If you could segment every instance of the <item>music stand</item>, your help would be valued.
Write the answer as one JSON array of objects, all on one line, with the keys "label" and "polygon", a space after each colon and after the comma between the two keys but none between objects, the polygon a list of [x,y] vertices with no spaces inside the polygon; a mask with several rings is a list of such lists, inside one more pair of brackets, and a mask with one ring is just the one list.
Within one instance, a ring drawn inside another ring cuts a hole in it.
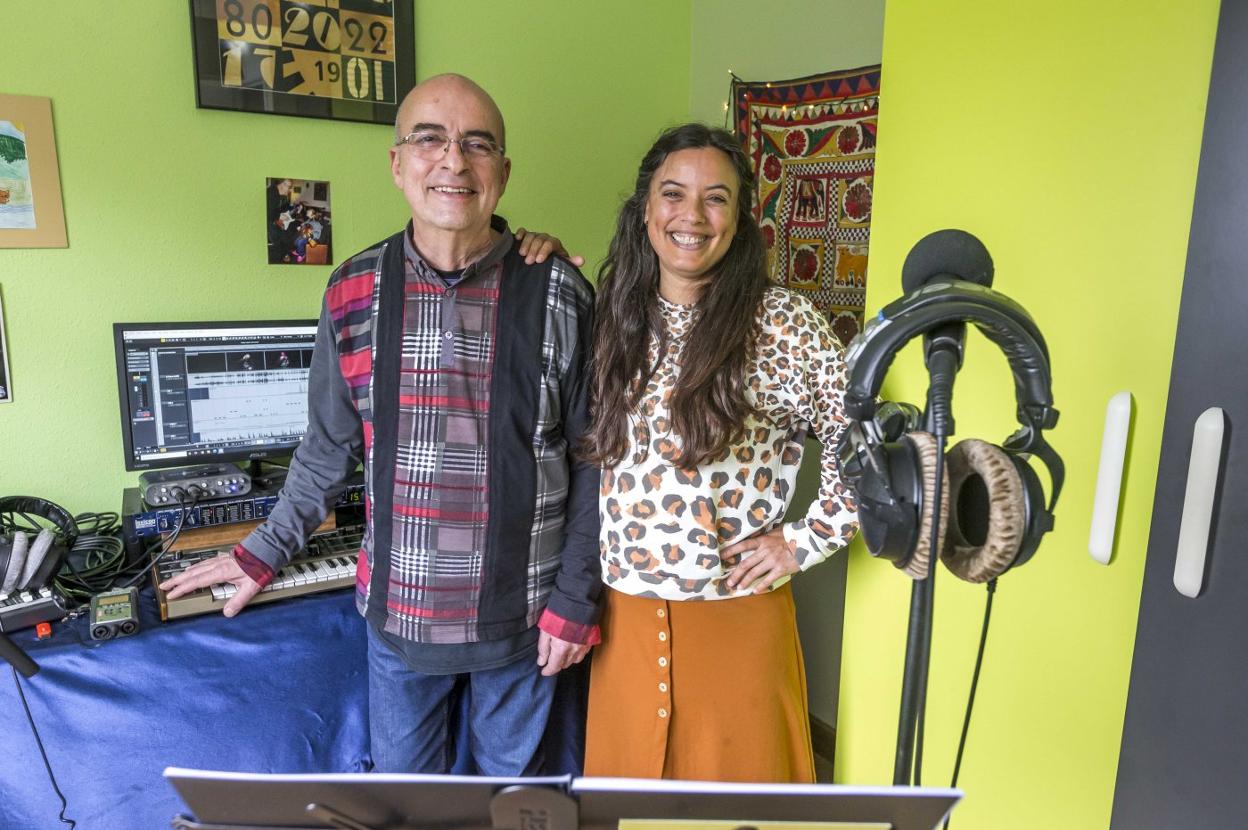
[{"label": "music stand", "polygon": [[855,787],[838,785],[746,784],[599,778],[491,778],[463,776],[371,774],[277,775],[216,772],[169,768],[164,773],[196,818],[177,817],[172,825],[180,830],[326,830],[448,830],[616,830],[620,819],[645,821],[648,830],[682,827],[693,820],[707,830],[723,828],[768,828],[772,822],[801,822],[804,826],[864,830],[932,830],[948,815],[963,793],[952,789],[904,787]]}]

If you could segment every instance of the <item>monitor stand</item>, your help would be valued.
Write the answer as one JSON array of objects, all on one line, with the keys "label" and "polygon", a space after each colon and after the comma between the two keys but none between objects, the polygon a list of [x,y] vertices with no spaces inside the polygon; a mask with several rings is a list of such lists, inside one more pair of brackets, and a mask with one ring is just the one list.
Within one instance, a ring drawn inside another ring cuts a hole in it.
[{"label": "monitor stand", "polygon": [[[250,477],[252,481],[258,488],[274,492],[280,491],[283,485],[288,471],[284,466],[275,464],[262,459],[250,459],[245,471]],[[267,464],[268,470],[264,469]]]}]

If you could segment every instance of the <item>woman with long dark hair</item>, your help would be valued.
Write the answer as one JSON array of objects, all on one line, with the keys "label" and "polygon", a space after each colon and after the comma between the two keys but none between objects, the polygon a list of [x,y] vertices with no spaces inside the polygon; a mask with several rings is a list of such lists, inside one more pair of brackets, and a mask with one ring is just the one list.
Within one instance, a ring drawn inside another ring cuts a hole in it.
[{"label": "woman with long dark hair", "polygon": [[[751,172],[747,155],[728,132],[689,123],[663,133],[641,162],[634,192],[621,208],[615,236],[599,276],[592,380],[593,420],[583,451],[603,468],[600,492],[602,566],[607,598],[591,679],[586,775],[739,781],[814,781],[804,674],[789,576],[814,565],[847,544],[857,527],[855,506],[836,474],[833,452],[843,423],[842,394],[846,379],[840,346],[825,317],[806,299],[768,283],[761,237],[751,213]],[[820,493],[803,518],[783,523],[808,432],[824,443]]]}]

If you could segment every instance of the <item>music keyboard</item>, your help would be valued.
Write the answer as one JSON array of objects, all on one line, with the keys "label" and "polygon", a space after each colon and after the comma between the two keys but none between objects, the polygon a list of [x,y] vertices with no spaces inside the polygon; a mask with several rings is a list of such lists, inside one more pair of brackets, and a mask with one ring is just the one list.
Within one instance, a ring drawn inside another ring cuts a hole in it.
[{"label": "music keyboard", "polygon": [[[304,595],[354,586],[356,565],[363,536],[363,528],[353,527],[337,529],[311,537],[305,550],[277,573],[273,580],[250,601],[251,605]],[[171,600],[157,587],[156,592],[162,620],[220,611],[237,589],[233,584],[217,584]],[[193,564],[232,551],[232,545],[227,548],[211,548],[175,552],[155,569],[153,577],[157,585]]]}]

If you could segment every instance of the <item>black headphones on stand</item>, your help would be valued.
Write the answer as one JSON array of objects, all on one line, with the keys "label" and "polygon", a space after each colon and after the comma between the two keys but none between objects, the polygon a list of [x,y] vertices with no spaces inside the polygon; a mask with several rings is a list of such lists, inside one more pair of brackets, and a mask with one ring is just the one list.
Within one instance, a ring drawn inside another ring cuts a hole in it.
[{"label": "black headphones on stand", "polygon": [[[63,508],[44,499],[26,496],[0,497],[0,596],[45,585],[55,576],[68,552],[79,536],[79,529],[73,516]],[[28,519],[33,516],[47,520],[53,528],[40,528],[32,541],[26,530],[13,521],[12,515],[22,516]]]},{"label": "black headphones on stand", "polygon": [[[902,283],[915,288],[880,311],[850,346],[846,358],[851,372],[844,405],[851,420],[837,449],[841,475],[858,495],[860,530],[871,555],[889,560],[916,580],[928,576],[932,554],[930,536],[932,521],[939,518],[937,554],[953,574],[969,582],[986,582],[1029,560],[1053,524],[1053,511],[1064,480],[1064,463],[1042,435],[1056,424],[1059,413],[1053,406],[1049,357],[1043,336],[1025,308],[989,287],[992,263],[981,243],[965,232],[948,230],[929,235],[908,255]],[[938,513],[935,505],[936,463],[940,445],[917,408],[906,403],[876,402],[885,376],[897,352],[913,338],[953,324],[971,323],[1006,354],[1014,381],[1020,428],[999,446],[977,439],[962,440],[947,453]],[[1053,491],[1047,505],[1040,479],[1026,460],[1036,454],[1049,470]]]}]

